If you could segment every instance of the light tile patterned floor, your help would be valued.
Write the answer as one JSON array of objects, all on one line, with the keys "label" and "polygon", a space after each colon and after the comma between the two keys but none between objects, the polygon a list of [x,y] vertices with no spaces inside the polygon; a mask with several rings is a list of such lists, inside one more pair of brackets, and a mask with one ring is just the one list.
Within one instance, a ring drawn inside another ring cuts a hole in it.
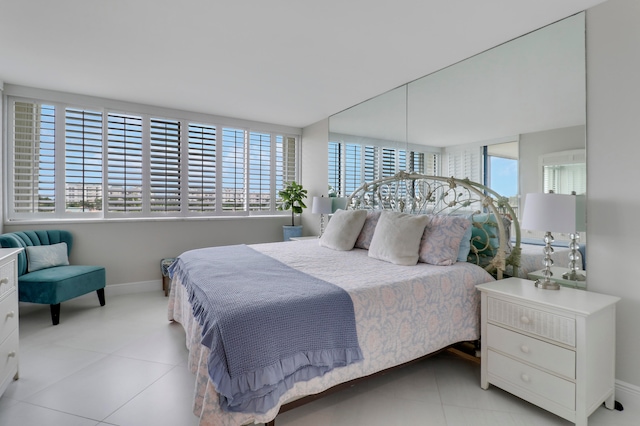
[{"label": "light tile patterned floor", "polygon": [[[197,426],[197,420],[190,409],[194,378],[186,369],[186,352],[182,327],[166,320],[167,298],[159,291],[107,297],[107,306],[100,308],[96,297],[82,298],[63,303],[60,326],[51,327],[48,306],[20,304],[20,379],[12,383],[0,401],[0,426],[85,426],[106,425],[129,426]],[[380,377],[278,416],[277,426],[353,425],[490,426],[567,426],[572,424],[493,387],[484,392],[479,386],[479,365],[448,354],[442,354],[398,371]],[[627,407],[622,413],[599,408],[590,418],[589,426],[629,426],[638,424],[639,412]]]}]

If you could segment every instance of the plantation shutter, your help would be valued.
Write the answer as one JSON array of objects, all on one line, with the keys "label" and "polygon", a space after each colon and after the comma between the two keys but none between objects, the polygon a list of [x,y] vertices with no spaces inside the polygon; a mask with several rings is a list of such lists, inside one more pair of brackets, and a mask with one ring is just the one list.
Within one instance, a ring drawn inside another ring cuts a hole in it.
[{"label": "plantation shutter", "polygon": [[371,182],[378,178],[378,147],[372,146],[364,146],[364,182]]},{"label": "plantation shutter", "polygon": [[334,189],[337,195],[342,195],[341,178],[341,171],[342,167],[341,160],[341,150],[342,144],[338,142],[329,142],[328,147],[328,186]]},{"label": "plantation shutter", "polygon": [[102,133],[103,121],[101,112],[67,108],[65,112],[65,211],[69,212],[80,211],[78,212],[102,211],[102,164],[103,152]]},{"label": "plantation shutter", "polygon": [[396,153],[395,149],[383,148],[382,151],[382,177],[386,177],[393,176],[396,172]]},{"label": "plantation shutter", "polygon": [[13,208],[15,213],[55,213],[55,107],[50,105],[15,101],[13,107]]},{"label": "plantation shutter", "polygon": [[276,151],[275,178],[275,194],[276,204],[282,203],[278,192],[284,188],[286,184],[296,179],[295,175],[296,171],[296,141],[295,137],[276,135]]},{"label": "plantation shutter", "polygon": [[181,125],[180,121],[161,119],[150,119],[150,170],[149,174],[150,184],[150,191],[149,196],[151,212],[179,212],[181,208],[181,178],[180,173],[181,151]]},{"label": "plantation shutter", "polygon": [[188,209],[192,212],[216,212],[216,127],[207,125],[195,124],[189,124],[188,129]]},{"label": "plantation shutter", "polygon": [[222,132],[222,155],[221,159],[222,175],[222,210],[227,212],[242,211],[245,209],[245,154],[244,148],[245,138],[245,131],[239,129],[223,128]]},{"label": "plantation shutter", "polygon": [[271,198],[271,178],[270,174],[271,164],[271,135],[263,133],[250,132],[249,139],[249,180],[248,184],[249,190],[249,211],[257,211],[270,210]]},{"label": "plantation shutter", "polygon": [[142,117],[111,113],[108,116],[108,195],[107,206],[109,212],[120,213],[142,212]]},{"label": "plantation shutter", "polygon": [[467,147],[463,148],[456,148],[447,150],[448,156],[448,171],[447,176],[452,176],[456,178],[463,179],[467,178],[475,182],[482,182],[482,156],[480,147]]},{"label": "plantation shutter", "polygon": [[344,179],[344,195],[348,196],[356,190],[361,184],[361,150],[362,148],[360,144],[345,144]]}]

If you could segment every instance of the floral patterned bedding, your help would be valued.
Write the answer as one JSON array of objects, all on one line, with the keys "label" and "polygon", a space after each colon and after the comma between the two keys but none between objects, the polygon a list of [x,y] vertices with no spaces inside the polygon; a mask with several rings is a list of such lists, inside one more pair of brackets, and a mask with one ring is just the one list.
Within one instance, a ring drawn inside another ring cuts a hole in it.
[{"label": "floral patterned bedding", "polygon": [[[474,285],[494,280],[487,272],[473,264],[462,262],[449,266],[436,266],[420,263],[414,266],[400,266],[370,258],[366,250],[336,251],[321,247],[315,239],[295,242],[259,244],[251,247],[307,274],[337,285],[346,290],[353,300],[358,338],[364,357],[363,362],[335,369],[321,377],[298,383],[280,399],[281,404],[304,396],[321,392],[335,385],[407,362],[461,341],[476,340],[479,336],[479,296]],[[221,410],[217,394],[208,376],[206,361],[209,349],[200,344],[200,326],[194,319],[183,287],[177,278],[173,280],[168,312],[169,319],[182,323],[186,333],[186,344],[189,351],[188,367],[196,376],[194,412],[200,419],[200,426],[239,425],[271,421],[277,414],[279,406],[262,415],[251,413],[230,413]]]}]

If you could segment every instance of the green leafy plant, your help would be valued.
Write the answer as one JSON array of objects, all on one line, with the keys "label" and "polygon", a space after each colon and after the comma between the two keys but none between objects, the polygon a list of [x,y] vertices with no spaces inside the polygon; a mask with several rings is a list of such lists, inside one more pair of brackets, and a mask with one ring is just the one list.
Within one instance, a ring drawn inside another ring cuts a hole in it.
[{"label": "green leafy plant", "polygon": [[292,211],[291,217],[292,221],[291,226],[294,226],[294,220],[295,214],[301,214],[306,206],[303,201],[307,196],[307,190],[303,188],[303,186],[293,181],[287,184],[278,194],[281,197],[282,201],[278,206],[278,210],[284,211],[288,210]]}]

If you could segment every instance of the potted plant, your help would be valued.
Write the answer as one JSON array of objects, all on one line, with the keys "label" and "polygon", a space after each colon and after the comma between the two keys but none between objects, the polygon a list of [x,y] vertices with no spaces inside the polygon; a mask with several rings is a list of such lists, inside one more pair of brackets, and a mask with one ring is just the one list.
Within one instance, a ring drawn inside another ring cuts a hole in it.
[{"label": "potted plant", "polygon": [[302,234],[302,225],[295,226],[294,219],[296,214],[301,214],[306,206],[303,201],[307,196],[307,190],[303,188],[303,186],[293,181],[285,186],[278,194],[282,200],[278,207],[278,209],[282,211],[291,210],[291,226],[287,225],[283,226],[284,241],[289,241],[291,237],[300,237]]}]

